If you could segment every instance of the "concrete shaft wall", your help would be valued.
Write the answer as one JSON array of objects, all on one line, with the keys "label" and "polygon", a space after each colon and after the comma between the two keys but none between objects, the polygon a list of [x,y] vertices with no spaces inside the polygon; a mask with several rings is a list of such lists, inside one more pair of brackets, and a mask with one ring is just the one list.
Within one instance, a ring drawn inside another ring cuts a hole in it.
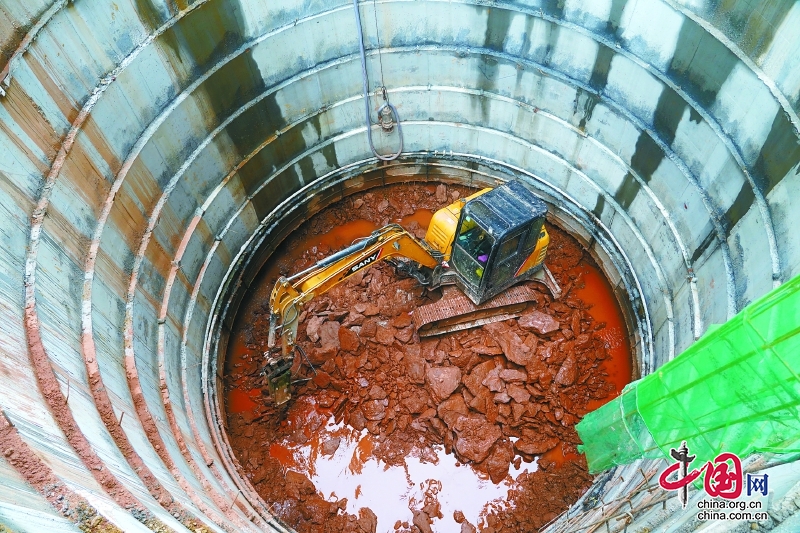
[{"label": "concrete shaft wall", "polygon": [[[352,5],[346,1],[152,0],[1,0],[0,5],[0,89],[0,409],[0,522],[15,531],[78,531],[63,499],[83,502],[124,531],[146,531],[149,517],[178,532],[199,524],[213,531],[268,531],[279,527],[232,460],[219,419],[217,363],[241,290],[280,239],[308,215],[352,191],[411,177],[485,185],[520,176],[541,191],[557,218],[582,238],[627,299],[639,371],[646,374],[687,348],[710,324],[723,322],[749,302],[800,271],[800,209],[790,206],[800,192],[800,3],[790,0],[764,2],[685,0],[523,0],[515,2],[377,0],[361,4],[371,90],[384,85],[402,120],[406,153],[395,162],[379,165],[366,144],[359,53]],[[643,517],[651,527],[685,524],[680,512]],[[374,131],[383,152],[394,151],[398,138]],[[616,473],[615,486],[624,493],[633,478]]]}]

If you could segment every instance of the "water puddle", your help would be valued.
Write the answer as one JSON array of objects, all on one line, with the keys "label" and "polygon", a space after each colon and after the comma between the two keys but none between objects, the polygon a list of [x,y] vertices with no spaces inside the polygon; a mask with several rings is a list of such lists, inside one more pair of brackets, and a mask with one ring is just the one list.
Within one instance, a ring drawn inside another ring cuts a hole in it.
[{"label": "water puddle", "polygon": [[368,236],[379,227],[377,225],[367,220],[360,219],[356,219],[331,228],[329,232],[309,238],[300,250],[310,249],[314,247],[321,247],[331,253],[352,243],[355,239]]},{"label": "water puddle", "polygon": [[423,229],[427,230],[434,213],[433,211],[425,209],[419,209],[412,214],[396,220],[394,221],[405,228],[412,227],[412,223],[415,222]]},{"label": "water puddle", "polygon": [[[469,466],[460,464],[452,454],[446,454],[442,446],[434,446],[424,457],[412,456],[406,457],[404,466],[389,466],[373,456],[374,437],[365,430],[357,431],[329,417],[325,425],[313,432],[309,441],[298,445],[291,437],[270,445],[270,455],[281,463],[284,468],[305,474],[324,497],[331,501],[347,498],[346,512],[357,515],[360,508],[370,508],[378,518],[378,531],[389,531],[397,521],[412,523],[413,512],[432,502],[438,503],[442,518],[433,518],[432,529],[438,533],[460,533],[461,525],[454,520],[454,513],[460,510],[469,522],[477,526],[483,523],[487,511],[505,507],[508,491],[516,484],[508,479],[496,485],[484,474],[478,473]],[[311,398],[304,398],[305,406],[297,406],[304,415],[312,420],[327,416],[324,410],[317,409]],[[517,469],[512,463],[509,472],[513,480],[522,473],[537,471],[535,463],[522,463]],[[289,413],[289,424],[299,424],[297,420]]]}]

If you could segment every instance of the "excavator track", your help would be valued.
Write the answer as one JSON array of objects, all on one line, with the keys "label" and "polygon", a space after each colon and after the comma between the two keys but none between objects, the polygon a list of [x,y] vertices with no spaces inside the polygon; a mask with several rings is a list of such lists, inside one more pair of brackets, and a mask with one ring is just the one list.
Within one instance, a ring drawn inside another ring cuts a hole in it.
[{"label": "excavator track", "polygon": [[526,309],[529,303],[537,298],[537,292],[528,285],[517,285],[505,291],[499,295],[477,306],[462,292],[454,287],[446,287],[442,298],[434,303],[419,307],[413,312],[413,321],[420,337],[426,337],[476,327],[493,322],[505,320],[520,316]]},{"label": "excavator track", "polygon": [[[510,288],[480,305],[475,305],[464,293],[452,286],[443,287],[443,296],[439,301],[417,308],[412,316],[419,337],[425,337],[477,327],[486,324],[518,317],[526,311],[531,301],[536,300],[536,291],[527,284],[521,284]],[[557,300],[561,297],[561,288],[549,269],[544,264],[529,280],[543,284],[549,291],[552,297]]]}]

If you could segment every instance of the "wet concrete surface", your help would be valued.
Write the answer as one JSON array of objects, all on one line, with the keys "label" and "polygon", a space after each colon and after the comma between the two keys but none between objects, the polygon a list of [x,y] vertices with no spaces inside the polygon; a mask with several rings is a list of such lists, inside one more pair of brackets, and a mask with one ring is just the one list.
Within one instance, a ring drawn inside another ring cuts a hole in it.
[{"label": "wet concrete surface", "polygon": [[353,195],[312,218],[279,248],[240,314],[231,342],[225,370],[228,436],[242,470],[279,518],[299,531],[400,531],[409,532],[530,531],[552,520],[587,489],[591,480],[582,457],[577,454],[574,425],[582,415],[616,396],[631,377],[631,363],[624,321],[606,279],[573,238],[552,225],[547,263],[563,288],[563,297],[555,302],[544,287],[534,284],[537,293],[535,309],[516,319],[420,341],[410,321],[414,308],[439,298],[438,291],[426,292],[412,279],[400,279],[386,263],[364,271],[307,305],[297,336],[313,367],[296,360],[294,399],[287,409],[276,409],[268,398],[262,368],[268,328],[268,296],[278,273],[296,272],[386,223],[399,222],[421,238],[433,211],[470,192],[467,188],[409,184]]}]

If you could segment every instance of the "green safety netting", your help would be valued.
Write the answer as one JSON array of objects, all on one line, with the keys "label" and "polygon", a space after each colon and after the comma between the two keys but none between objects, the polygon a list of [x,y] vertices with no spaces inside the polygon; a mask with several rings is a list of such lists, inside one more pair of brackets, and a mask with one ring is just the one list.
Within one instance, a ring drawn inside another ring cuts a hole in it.
[{"label": "green safety netting", "polygon": [[711,460],[723,451],[732,452],[742,457],[755,452],[792,453],[800,452],[800,275],[748,306],[724,325],[714,327],[679,356],[642,379],[628,385],[619,397],[585,416],[576,427],[583,444],[579,449],[586,454],[590,472],[595,473],[620,464],[628,464],[637,459],[669,457],[669,448],[678,448],[685,439],[692,455],[697,454],[696,465]]}]

